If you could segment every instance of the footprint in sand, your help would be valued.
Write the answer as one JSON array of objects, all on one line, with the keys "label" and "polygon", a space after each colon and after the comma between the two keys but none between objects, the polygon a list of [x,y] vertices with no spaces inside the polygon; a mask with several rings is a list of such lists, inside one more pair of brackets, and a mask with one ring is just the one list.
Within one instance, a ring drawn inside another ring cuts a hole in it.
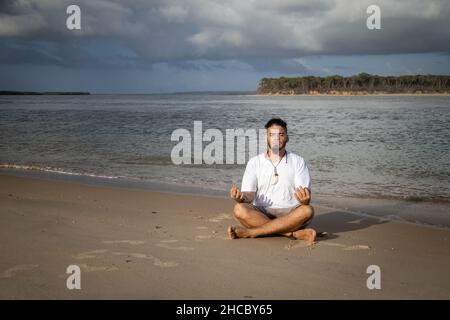
[{"label": "footprint in sand", "polygon": [[348,246],[343,244],[331,242],[321,242],[320,244],[324,246],[329,246],[343,248],[341,249],[346,251],[363,250],[367,250],[371,249],[371,247],[367,245],[363,245],[357,244],[359,245],[354,245]]},{"label": "footprint in sand", "polygon": [[97,255],[105,253],[109,250],[106,249],[96,249],[98,250],[87,251],[89,252],[84,252],[74,255],[73,254],[73,258],[78,259],[86,259],[95,258]]},{"label": "footprint in sand", "polygon": [[16,276],[17,273],[23,271],[31,270],[38,267],[40,265],[34,264],[24,264],[22,265],[18,265],[6,270],[0,274],[0,279],[10,278]]},{"label": "footprint in sand", "polygon": [[[161,267],[173,267],[178,266],[178,263],[170,261],[166,262],[161,261],[159,258],[153,256],[140,253],[113,252],[110,254],[117,255],[124,255],[140,259],[148,259],[153,260],[154,265]],[[72,256],[76,259],[87,259],[96,258],[98,254],[102,254],[108,252],[108,250],[104,249],[96,249],[98,250],[94,250],[77,254],[77,255]],[[100,269],[97,271],[109,271],[109,269],[107,270],[100,270]],[[104,267],[107,268],[112,268],[114,269],[116,267]]]},{"label": "footprint in sand", "polygon": [[91,266],[84,264],[80,264],[79,266],[84,272],[88,272],[107,271],[113,271],[120,270],[115,266]]},{"label": "footprint in sand", "polygon": [[346,246],[342,244],[333,242],[326,241],[328,242],[321,242],[320,245],[323,246],[327,246],[336,247],[345,248]]},{"label": "footprint in sand", "polygon": [[111,253],[114,255],[125,255],[136,258],[140,259],[144,259],[147,258],[147,255],[140,253],[132,253],[116,252]]},{"label": "footprint in sand", "polygon": [[209,228],[205,226],[198,226],[197,229],[204,230]]},{"label": "footprint in sand", "polygon": [[150,257],[153,259],[155,267],[156,266],[166,268],[170,267],[174,267],[178,266],[178,263],[169,261],[168,262],[164,262],[159,259],[155,257]]},{"label": "footprint in sand", "polygon": [[199,242],[205,240],[211,239],[213,237],[209,235],[198,235],[196,236],[195,237],[195,241]]},{"label": "footprint in sand", "polygon": [[153,260],[153,263],[155,266],[167,268],[168,267],[174,267],[178,266],[178,263],[170,261],[165,262],[156,257],[153,256],[140,253],[130,253],[118,252],[114,252],[111,254],[118,255],[123,255],[128,256],[139,259],[146,259]]},{"label": "footprint in sand", "polygon": [[231,215],[227,213],[222,213],[217,216],[213,218],[208,219],[209,222],[222,222],[220,221],[225,220],[232,219]]},{"label": "footprint in sand", "polygon": [[371,249],[370,246],[366,245],[353,245],[351,246],[346,247],[342,250],[350,251],[349,250],[353,251],[354,250],[367,250]]},{"label": "footprint in sand", "polygon": [[181,246],[175,247],[171,246],[166,243],[159,243],[154,246],[156,246],[168,249],[176,250],[180,250],[185,251],[194,250],[194,248],[192,247],[187,247]]},{"label": "footprint in sand", "polygon": [[122,244],[122,243],[134,245],[138,245],[145,244],[145,241],[137,240],[105,240],[101,242],[105,244]]},{"label": "footprint in sand", "polygon": [[302,241],[290,241],[286,246],[285,244],[285,249],[289,250],[299,248],[306,248],[310,249],[313,247],[309,245],[306,242]]},{"label": "footprint in sand", "polygon": [[175,239],[169,239],[167,240],[161,240],[160,243],[175,243],[179,241]]}]

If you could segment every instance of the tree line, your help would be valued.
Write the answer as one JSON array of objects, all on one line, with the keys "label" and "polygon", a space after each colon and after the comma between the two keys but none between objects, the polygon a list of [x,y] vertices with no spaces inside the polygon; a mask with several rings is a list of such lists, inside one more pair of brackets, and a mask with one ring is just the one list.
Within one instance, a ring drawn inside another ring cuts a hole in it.
[{"label": "tree line", "polygon": [[373,75],[366,73],[360,73],[360,74],[347,77],[336,75],[324,77],[313,76],[295,77],[265,78],[261,79],[257,90],[257,94],[366,94],[389,93],[409,93],[413,94],[428,93],[450,93],[450,76],[434,75],[415,75],[393,76],[383,76]]}]

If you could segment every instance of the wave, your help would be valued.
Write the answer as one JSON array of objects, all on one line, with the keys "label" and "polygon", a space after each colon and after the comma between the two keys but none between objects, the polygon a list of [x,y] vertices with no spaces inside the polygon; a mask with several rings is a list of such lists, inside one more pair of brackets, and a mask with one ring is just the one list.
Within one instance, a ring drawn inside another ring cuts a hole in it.
[{"label": "wave", "polygon": [[347,196],[356,198],[367,199],[371,199],[394,200],[401,200],[409,202],[420,202],[427,203],[446,204],[450,204],[450,197],[439,195],[426,195],[422,196],[416,195],[390,195],[373,193],[369,194],[354,193],[350,193],[345,195]]},{"label": "wave", "polygon": [[53,173],[76,176],[86,176],[99,178],[114,179],[126,178],[122,176],[115,176],[99,175],[87,173],[83,173],[68,171],[65,169],[50,167],[44,167],[33,165],[16,164],[4,163],[0,163],[0,169],[10,169],[30,171],[44,172]]},{"label": "wave", "polygon": [[[176,167],[187,170],[185,174],[181,180],[180,171],[169,171],[173,169],[168,168],[169,172],[162,179],[165,183],[192,186],[198,184],[193,181],[201,182],[199,186],[205,187],[212,186],[218,187],[218,180],[222,181],[233,178],[227,172],[233,169],[242,169],[240,165],[223,166],[199,165],[181,165]],[[95,174],[87,172],[76,172],[66,169],[48,166],[42,166],[30,164],[0,163],[0,169],[7,169],[60,174],[70,176],[88,177],[108,179],[120,179],[130,181],[135,181],[150,182],[161,181],[161,177],[129,174],[123,175],[109,175]],[[422,195],[412,194],[385,194],[378,192],[362,193],[349,191],[341,195],[345,197],[368,199],[398,200],[417,203],[423,203],[450,204],[450,197],[445,195],[433,194]],[[214,170],[218,170],[216,177],[210,177],[211,171],[203,172],[189,171],[189,168],[197,169],[201,170],[206,168]],[[337,194],[328,192],[322,192],[316,189],[315,193],[321,197],[333,197]],[[148,165],[152,165],[157,166],[162,164],[157,162]],[[221,186],[226,189],[228,185],[224,182]],[[316,185],[319,190],[320,186]],[[325,183],[323,180],[319,182]]]}]

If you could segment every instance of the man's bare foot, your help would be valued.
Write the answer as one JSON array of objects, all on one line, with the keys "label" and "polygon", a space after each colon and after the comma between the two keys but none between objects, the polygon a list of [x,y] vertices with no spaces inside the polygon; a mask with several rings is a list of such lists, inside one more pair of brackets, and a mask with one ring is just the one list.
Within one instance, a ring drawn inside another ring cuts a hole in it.
[{"label": "man's bare foot", "polygon": [[292,233],[292,236],[298,240],[302,240],[306,241],[307,245],[311,245],[314,244],[314,241],[316,237],[316,231],[313,229],[310,228],[306,229],[298,230]]},{"label": "man's bare foot", "polygon": [[231,239],[242,238],[246,238],[250,237],[249,230],[245,228],[239,227],[229,226],[228,229],[228,234],[230,238]]}]

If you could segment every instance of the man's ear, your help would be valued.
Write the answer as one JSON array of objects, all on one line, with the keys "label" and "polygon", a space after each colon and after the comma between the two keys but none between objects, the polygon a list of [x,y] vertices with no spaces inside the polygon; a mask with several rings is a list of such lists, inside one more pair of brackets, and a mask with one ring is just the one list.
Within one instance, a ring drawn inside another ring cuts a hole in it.
[{"label": "man's ear", "polygon": [[287,133],[287,138],[286,143],[289,142],[289,135]]}]

